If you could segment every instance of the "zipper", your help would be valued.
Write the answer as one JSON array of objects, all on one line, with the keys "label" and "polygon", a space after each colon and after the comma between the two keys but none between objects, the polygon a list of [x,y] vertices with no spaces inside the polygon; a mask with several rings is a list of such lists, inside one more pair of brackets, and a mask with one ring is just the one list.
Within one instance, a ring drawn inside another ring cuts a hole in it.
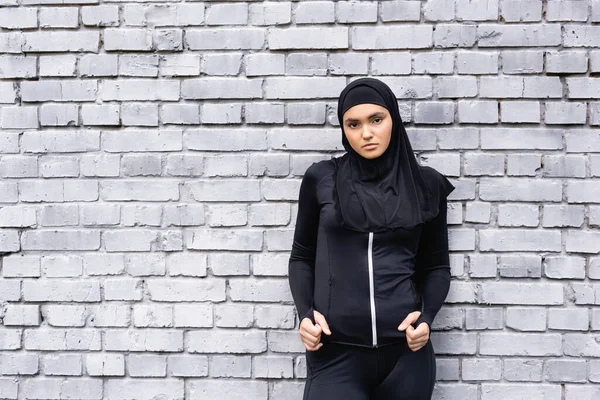
[{"label": "zipper", "polygon": [[368,251],[368,263],[369,273],[370,295],[370,306],[371,310],[372,330],[372,339],[373,347],[377,347],[377,340],[376,317],[375,309],[374,292],[374,284],[373,261],[373,249],[372,251],[373,243],[373,232],[369,232]]}]

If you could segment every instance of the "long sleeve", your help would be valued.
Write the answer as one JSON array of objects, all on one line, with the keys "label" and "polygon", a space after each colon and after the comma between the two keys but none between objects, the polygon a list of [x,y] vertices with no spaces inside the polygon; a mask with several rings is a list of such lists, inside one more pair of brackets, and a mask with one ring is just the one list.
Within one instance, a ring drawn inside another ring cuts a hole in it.
[{"label": "long sleeve", "polygon": [[449,262],[448,232],[447,225],[447,202],[446,197],[442,195],[440,202],[438,215],[424,225],[421,235],[416,260],[416,272],[418,284],[421,290],[423,304],[422,313],[413,326],[417,327],[422,322],[426,322],[430,328],[436,315],[443,305],[449,290],[451,276]]},{"label": "long sleeve", "polygon": [[301,322],[307,316],[314,323],[314,313],[313,302],[315,273],[314,269],[315,265],[316,249],[320,210],[316,195],[317,179],[314,164],[306,172],[303,178],[300,189],[297,215],[292,248],[288,268],[288,273],[290,288],[298,313]]}]

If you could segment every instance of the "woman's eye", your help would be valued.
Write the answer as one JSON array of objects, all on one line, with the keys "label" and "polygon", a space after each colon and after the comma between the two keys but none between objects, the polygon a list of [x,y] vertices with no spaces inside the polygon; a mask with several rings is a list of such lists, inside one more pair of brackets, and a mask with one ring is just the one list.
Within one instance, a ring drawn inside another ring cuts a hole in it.
[{"label": "woman's eye", "polygon": [[358,125],[355,123],[351,123],[348,125],[352,128],[354,128]]},{"label": "woman's eye", "polygon": [[380,121],[383,119],[380,118],[376,118],[372,121],[376,123],[382,122]]}]

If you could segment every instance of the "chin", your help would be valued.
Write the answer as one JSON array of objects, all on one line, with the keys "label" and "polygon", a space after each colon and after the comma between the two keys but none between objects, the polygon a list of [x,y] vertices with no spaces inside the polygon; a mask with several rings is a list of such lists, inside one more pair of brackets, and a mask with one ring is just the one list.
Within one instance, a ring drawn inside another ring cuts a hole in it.
[{"label": "chin", "polygon": [[380,157],[382,153],[378,151],[376,152],[372,152],[364,151],[366,152],[362,152],[358,153],[364,158],[369,159],[374,159]]}]

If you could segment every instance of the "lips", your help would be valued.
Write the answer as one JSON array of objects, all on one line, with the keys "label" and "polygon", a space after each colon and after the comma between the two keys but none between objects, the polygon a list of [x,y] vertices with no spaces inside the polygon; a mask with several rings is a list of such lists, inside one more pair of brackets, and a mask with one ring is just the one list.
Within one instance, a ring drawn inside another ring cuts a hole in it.
[{"label": "lips", "polygon": [[370,143],[365,145],[364,144],[363,148],[373,148],[377,146],[377,144],[375,143]]}]

